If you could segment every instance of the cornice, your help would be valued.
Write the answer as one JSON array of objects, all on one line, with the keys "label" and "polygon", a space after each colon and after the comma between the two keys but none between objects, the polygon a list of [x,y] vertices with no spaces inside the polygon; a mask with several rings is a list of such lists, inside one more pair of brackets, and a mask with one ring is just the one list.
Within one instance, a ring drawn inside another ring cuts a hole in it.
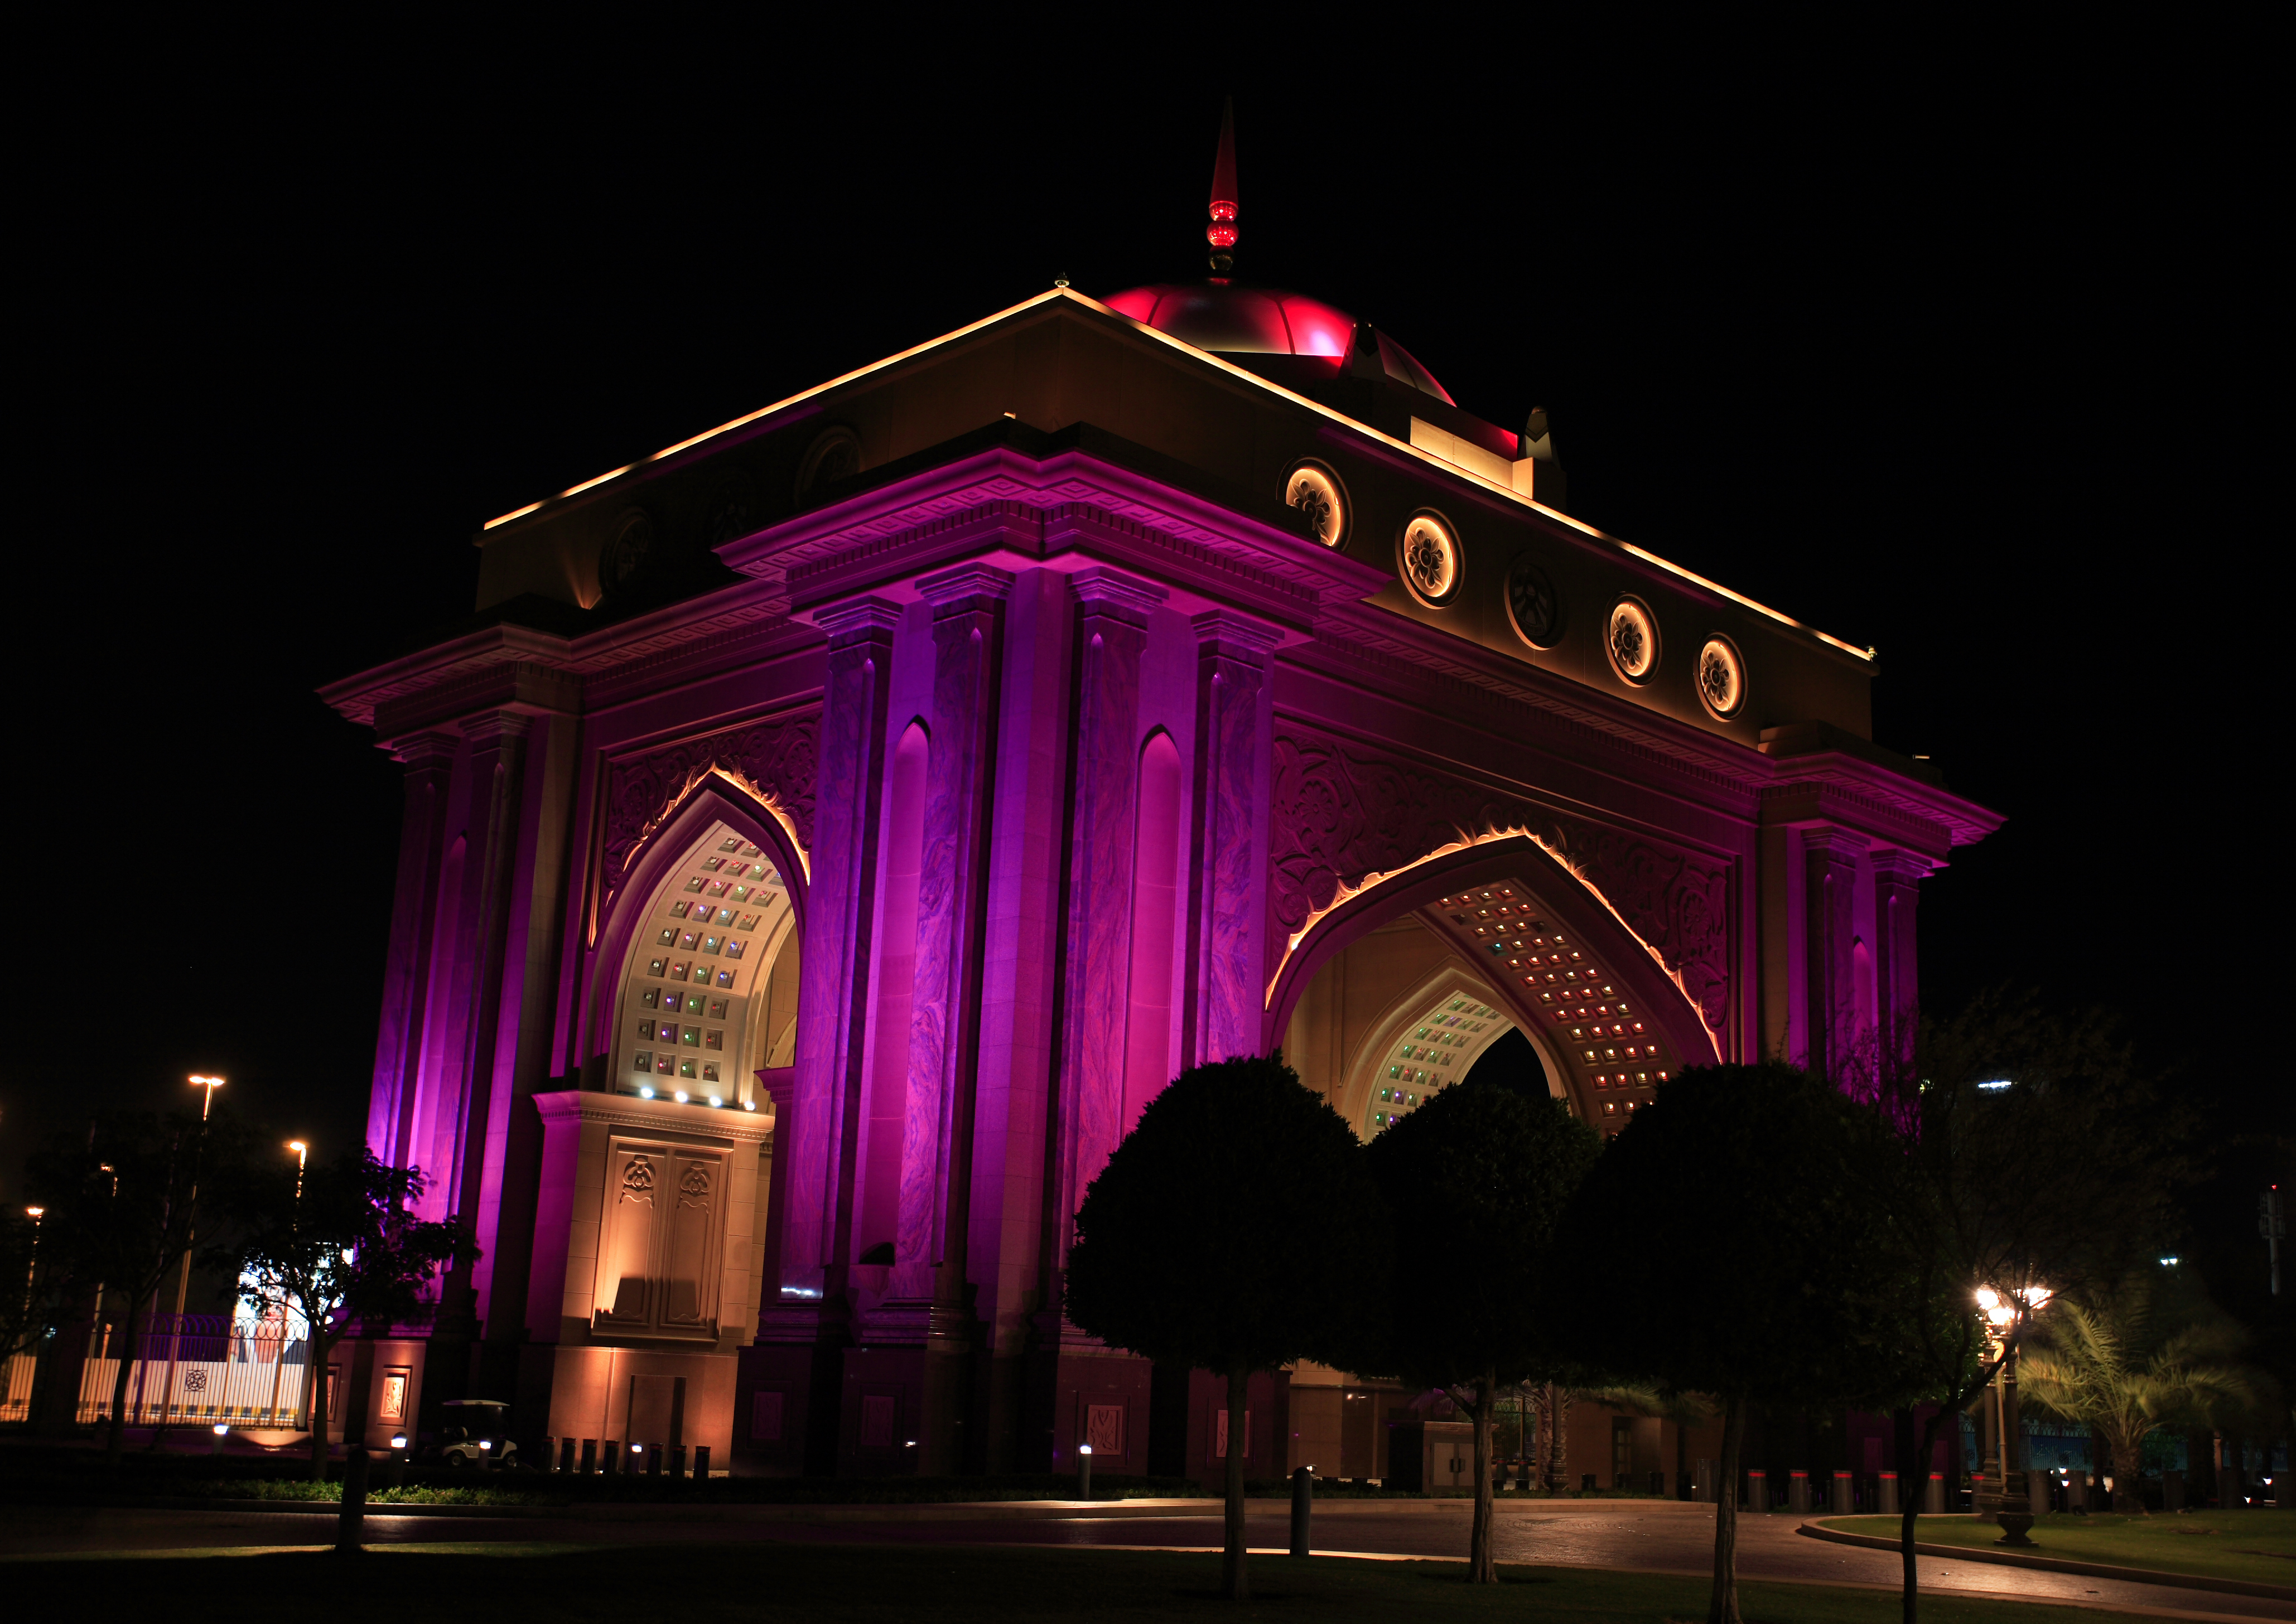
[{"label": "cornice", "polygon": [[533,1095],[535,1105],[545,1120],[563,1121],[571,1119],[659,1133],[671,1133],[754,1144],[766,1143],[774,1132],[771,1115],[658,1099],[650,1101],[629,1095],[577,1090],[562,1090]]},{"label": "cornice", "polygon": [[1866,828],[1892,844],[1903,845],[1940,862],[1952,847],[1974,843],[1997,831],[2005,820],[2003,815],[1946,791],[1839,750],[1770,759],[1775,777],[1763,791],[1762,822],[1774,824],[1834,820]]}]

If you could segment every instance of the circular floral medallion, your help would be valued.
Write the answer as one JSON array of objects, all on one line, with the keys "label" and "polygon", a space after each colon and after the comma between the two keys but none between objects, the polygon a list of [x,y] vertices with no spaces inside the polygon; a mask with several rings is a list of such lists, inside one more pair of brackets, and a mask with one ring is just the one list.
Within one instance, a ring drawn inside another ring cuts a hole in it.
[{"label": "circular floral medallion", "polygon": [[1552,647],[1558,639],[1561,619],[1561,604],[1555,588],[1545,571],[1527,554],[1517,556],[1510,569],[1507,582],[1507,607],[1510,621],[1518,636],[1527,644],[1540,650]]},{"label": "circular floral medallion", "polygon": [[1308,535],[1328,547],[1338,547],[1345,538],[1349,515],[1346,497],[1334,473],[1318,463],[1304,463],[1295,467],[1286,478],[1284,498],[1288,505],[1299,511]]},{"label": "circular floral medallion", "polygon": [[1656,668],[1660,653],[1658,628],[1650,610],[1637,599],[1628,597],[1619,600],[1611,611],[1606,630],[1606,649],[1614,668],[1622,678],[1636,685],[1646,681]]},{"label": "circular floral medallion", "polygon": [[1400,567],[1404,580],[1415,597],[1430,606],[1439,606],[1451,601],[1458,592],[1464,571],[1462,551],[1456,534],[1447,521],[1432,512],[1421,512],[1408,520],[1399,542]]},{"label": "circular floral medallion", "polygon": [[1709,638],[1701,649],[1696,673],[1696,682],[1701,701],[1716,718],[1726,720],[1738,713],[1745,697],[1745,680],[1742,659],[1731,641],[1718,635]]},{"label": "circular floral medallion", "polygon": [[821,489],[858,473],[861,468],[861,447],[857,434],[849,428],[839,424],[824,431],[814,439],[800,463],[796,485],[798,500],[803,502]]},{"label": "circular floral medallion", "polygon": [[625,586],[642,566],[653,540],[654,529],[651,517],[641,510],[633,510],[624,515],[612,537],[602,551],[599,565],[599,579],[602,591],[610,595]]}]

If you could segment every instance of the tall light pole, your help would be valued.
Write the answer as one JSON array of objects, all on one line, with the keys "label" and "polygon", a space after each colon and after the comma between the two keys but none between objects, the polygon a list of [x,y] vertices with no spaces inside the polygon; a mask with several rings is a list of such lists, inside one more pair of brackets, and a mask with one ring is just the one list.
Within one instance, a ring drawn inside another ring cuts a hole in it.
[{"label": "tall light pole", "polygon": [[[279,1337],[275,1357],[275,1380],[269,1411],[270,1423],[275,1427],[277,1419],[277,1407],[283,1371],[289,1326],[286,1306],[283,1297],[280,1306]],[[291,1222],[291,1234],[299,1220],[299,1202],[308,1160],[308,1143],[292,1140],[284,1146],[297,1152],[299,1158],[294,1218]]]},{"label": "tall light pole", "polygon": [[2026,1471],[2012,1464],[2020,1444],[2021,1424],[2016,1388],[2017,1341],[2026,1323],[2054,1294],[2045,1286],[2028,1286],[2004,1292],[1980,1286],[1974,1299],[1987,1323],[1988,1341],[2002,1360],[1996,1381],[1998,1480],[1988,1491],[1975,1497],[1980,1513],[1989,1513],[2005,1531],[1998,1544],[2015,1546],[2031,1544],[2026,1535],[2033,1521]]},{"label": "tall light pole", "polygon": [[[188,1280],[195,1229],[188,1230],[176,1301],[167,1383],[158,1425],[160,1433],[167,1429],[172,1407],[181,1344],[183,1322],[187,1304]],[[189,1197],[193,1223],[195,1226],[200,1158],[215,1090],[226,1085],[225,1078],[192,1075],[188,1082],[203,1089],[200,1136],[195,1147],[193,1179]]]}]

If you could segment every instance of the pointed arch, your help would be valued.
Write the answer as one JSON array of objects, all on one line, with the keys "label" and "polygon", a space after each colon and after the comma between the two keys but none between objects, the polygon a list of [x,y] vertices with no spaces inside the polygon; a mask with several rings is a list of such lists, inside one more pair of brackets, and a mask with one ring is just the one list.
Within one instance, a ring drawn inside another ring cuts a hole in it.
[{"label": "pointed arch", "polygon": [[[1635,1018],[1646,1022],[1683,1063],[1702,1063],[1718,1058],[1718,1046],[1692,998],[1655,953],[1587,882],[1555,859],[1536,837],[1521,832],[1497,834],[1423,859],[1392,875],[1374,876],[1314,917],[1292,944],[1267,990],[1263,1041],[1272,1046],[1289,1025],[1293,1008],[1316,970],[1348,944],[1401,914],[1437,908],[1444,900],[1476,888],[1516,884],[1524,888],[1544,914],[1607,966],[1635,1006]],[[1552,1039],[1570,1030],[1521,976],[1489,976],[1525,1029]]]},{"label": "pointed arch", "polygon": [[582,1062],[586,1075],[590,1062],[614,1054],[616,1034],[611,1029],[626,966],[660,887],[712,825],[720,824],[764,852],[784,880],[791,922],[768,948],[778,956],[785,943],[803,944],[808,900],[807,865],[784,823],[763,800],[752,796],[732,777],[712,774],[699,777],[632,853],[624,882],[617,890],[586,970],[588,995],[582,1029]]}]

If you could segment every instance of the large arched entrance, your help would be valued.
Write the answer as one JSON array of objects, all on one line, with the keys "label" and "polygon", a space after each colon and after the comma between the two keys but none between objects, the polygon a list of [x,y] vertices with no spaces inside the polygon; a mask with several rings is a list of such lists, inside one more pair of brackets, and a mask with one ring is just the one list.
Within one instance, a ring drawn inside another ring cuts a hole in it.
[{"label": "large arched entrance", "polygon": [[1658,959],[1595,891],[1525,835],[1492,839],[1378,881],[1321,910],[1290,942],[1267,993],[1269,1015],[1294,1063],[1366,1137],[1464,1075],[1473,1056],[1510,1029],[1521,1030],[1538,1056],[1552,1091],[1605,1134],[1613,1133],[1685,1064],[1713,1061],[1716,1050],[1695,1006]]}]

